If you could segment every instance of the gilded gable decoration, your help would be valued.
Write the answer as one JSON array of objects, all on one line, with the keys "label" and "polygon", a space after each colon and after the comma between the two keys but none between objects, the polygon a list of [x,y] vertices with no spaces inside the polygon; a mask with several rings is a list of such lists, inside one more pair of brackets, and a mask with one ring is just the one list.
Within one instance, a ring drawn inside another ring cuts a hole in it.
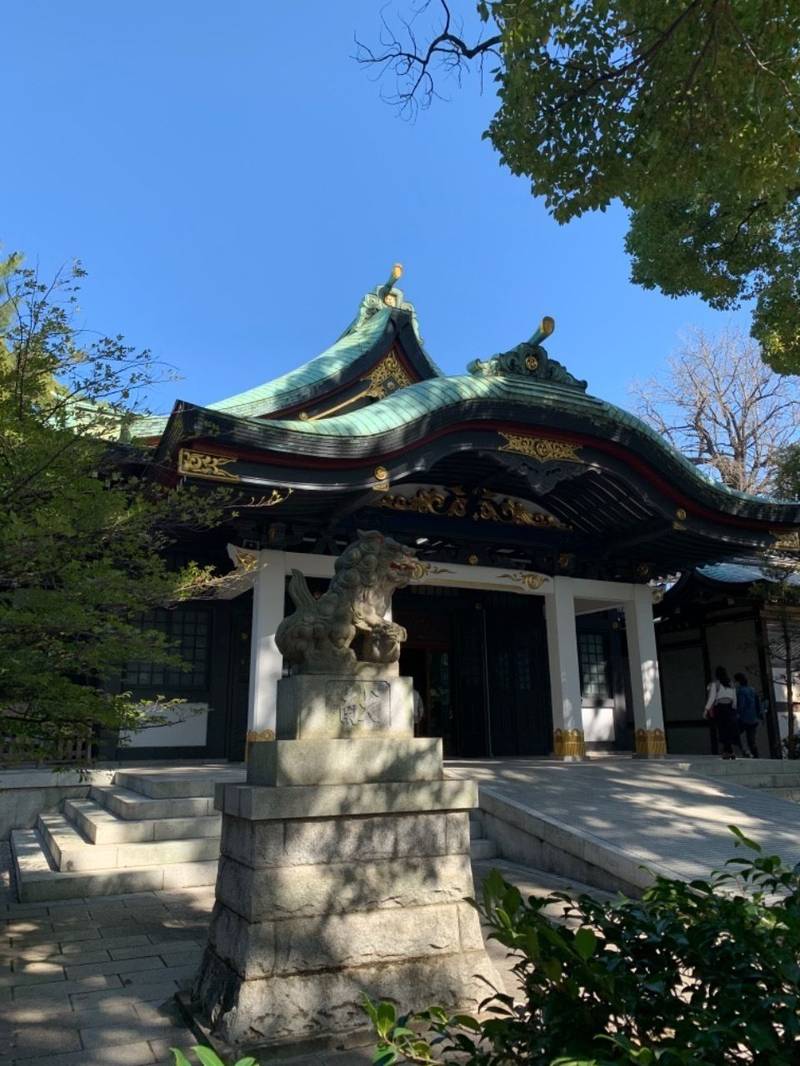
[{"label": "gilded gable decoration", "polygon": [[241,476],[223,468],[236,461],[234,457],[221,456],[185,448],[180,448],[178,462],[178,473],[188,476],[199,478],[229,482],[241,482]]},{"label": "gilded gable decoration", "polygon": [[394,392],[413,383],[413,379],[402,364],[396,353],[392,352],[380,360],[370,372],[358,382],[365,386],[354,395],[329,408],[314,414],[301,413],[299,417],[304,421],[314,421],[326,418],[342,411],[360,401],[368,398],[380,400]]},{"label": "gilded gable decoration", "polygon": [[581,446],[568,442],[499,431],[501,437],[505,439],[505,443],[499,448],[500,452],[514,452],[542,462],[561,461],[580,463],[584,461],[578,455]]},{"label": "gilded gable decoration", "polygon": [[409,512],[461,519],[470,517],[475,521],[487,521],[502,524],[546,529],[551,528],[564,530],[569,528],[548,512],[527,502],[493,493],[484,488],[477,497],[468,495],[459,485],[449,488],[437,486],[420,486],[413,492],[414,486],[404,486],[405,492],[397,491],[382,498],[378,506],[396,511]]}]

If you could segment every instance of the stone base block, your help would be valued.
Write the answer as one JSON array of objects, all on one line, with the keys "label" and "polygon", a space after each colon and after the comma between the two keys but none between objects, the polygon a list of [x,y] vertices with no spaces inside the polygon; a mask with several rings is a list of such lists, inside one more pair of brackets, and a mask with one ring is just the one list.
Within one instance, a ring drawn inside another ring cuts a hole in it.
[{"label": "stone base block", "polygon": [[373,964],[349,969],[328,970],[246,980],[208,948],[192,995],[197,1006],[210,1020],[215,1035],[236,1048],[238,1053],[252,1053],[260,1049],[330,1034],[345,1035],[364,1030],[366,1020],[362,1006],[364,993],[374,1000],[386,999],[395,1003],[400,1010],[417,1010],[435,1004],[450,1008],[475,1009],[488,993],[487,980],[497,987],[498,979],[483,949],[455,954]]},{"label": "stone base block", "polygon": [[441,738],[360,737],[351,739],[297,740],[275,740],[252,743],[248,750],[247,783],[252,785],[281,786],[348,784],[434,780],[443,778]]},{"label": "stone base block", "polygon": [[398,736],[413,737],[413,691],[411,677],[387,676],[369,679],[330,674],[299,674],[279,680],[278,686],[276,735],[278,739],[341,739],[353,737]]},{"label": "stone base block", "polygon": [[487,996],[487,980],[499,988],[499,981],[485,952],[477,913],[465,900],[475,894],[470,859],[469,810],[476,800],[473,782],[435,780],[419,782],[280,787],[226,786],[221,797],[224,812],[216,898],[207,947],[194,990],[194,1013],[209,1020],[210,1033],[231,1058],[266,1047],[298,1044],[329,1037],[343,1038],[366,1029],[363,996],[394,1001],[402,1011],[434,1005],[470,1009]]},{"label": "stone base block", "polygon": [[272,787],[221,784],[215,785],[215,807],[224,813],[254,821],[266,821],[313,818],[450,810],[468,810],[477,806],[477,787],[474,781],[437,779],[429,781],[393,782],[315,786],[278,786]]},{"label": "stone base block", "polygon": [[319,869],[328,865],[380,863],[389,860],[417,861],[447,856],[466,856],[470,849],[468,812],[446,811],[330,818],[277,821],[256,821],[229,816],[222,821],[221,856],[270,877],[272,868],[278,868],[284,877],[301,876],[302,868]]}]

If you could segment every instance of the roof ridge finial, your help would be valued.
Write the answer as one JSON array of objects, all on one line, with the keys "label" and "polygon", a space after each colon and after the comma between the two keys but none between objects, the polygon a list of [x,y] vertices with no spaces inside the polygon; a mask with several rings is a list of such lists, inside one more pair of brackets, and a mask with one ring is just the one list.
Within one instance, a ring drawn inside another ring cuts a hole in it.
[{"label": "roof ridge finial", "polygon": [[555,331],[555,321],[553,317],[546,315],[541,320],[540,324],[534,332],[528,343],[534,345],[538,345]]},{"label": "roof ridge finial", "polygon": [[379,296],[385,303],[387,298],[392,291],[396,283],[403,276],[403,268],[401,263],[394,263],[389,277],[387,281],[379,290]]},{"label": "roof ridge finial", "polygon": [[559,361],[551,358],[540,343],[554,332],[555,322],[551,316],[544,316],[529,340],[521,343],[510,350],[494,356],[487,360],[474,359],[468,364],[467,369],[471,375],[488,377],[502,375],[525,377],[544,382],[585,390],[588,382],[574,378]]}]

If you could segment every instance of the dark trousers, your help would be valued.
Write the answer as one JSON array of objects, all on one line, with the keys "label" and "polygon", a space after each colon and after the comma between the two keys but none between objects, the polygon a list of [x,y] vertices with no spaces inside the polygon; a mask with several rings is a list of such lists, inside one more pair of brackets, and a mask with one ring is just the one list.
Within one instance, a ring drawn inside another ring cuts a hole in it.
[{"label": "dark trousers", "polygon": [[[747,746],[751,755],[757,759],[759,756],[757,746],[756,738],[758,723],[746,724],[742,726],[742,731],[746,737],[747,742]],[[743,751],[744,749],[740,743]]]},{"label": "dark trousers", "polygon": [[739,728],[736,712],[732,705],[717,704],[715,710],[715,721],[718,731],[719,739],[724,755],[733,755],[733,745],[739,743]]}]

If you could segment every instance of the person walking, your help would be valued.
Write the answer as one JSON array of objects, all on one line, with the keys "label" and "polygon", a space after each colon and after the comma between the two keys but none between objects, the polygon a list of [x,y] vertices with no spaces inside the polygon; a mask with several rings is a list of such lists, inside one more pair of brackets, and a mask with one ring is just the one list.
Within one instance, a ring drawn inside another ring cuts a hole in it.
[{"label": "person walking", "polygon": [[756,737],[758,724],[765,719],[758,695],[749,684],[747,676],[740,672],[733,675],[736,683],[736,706],[739,725],[741,730],[746,736],[748,752],[746,754],[751,758],[759,758]]},{"label": "person walking", "polygon": [[722,760],[735,759],[733,745],[738,743],[739,738],[738,721],[736,708],[737,702],[736,691],[726,669],[719,665],[715,671],[715,677],[708,687],[704,715],[716,724],[722,749]]}]

